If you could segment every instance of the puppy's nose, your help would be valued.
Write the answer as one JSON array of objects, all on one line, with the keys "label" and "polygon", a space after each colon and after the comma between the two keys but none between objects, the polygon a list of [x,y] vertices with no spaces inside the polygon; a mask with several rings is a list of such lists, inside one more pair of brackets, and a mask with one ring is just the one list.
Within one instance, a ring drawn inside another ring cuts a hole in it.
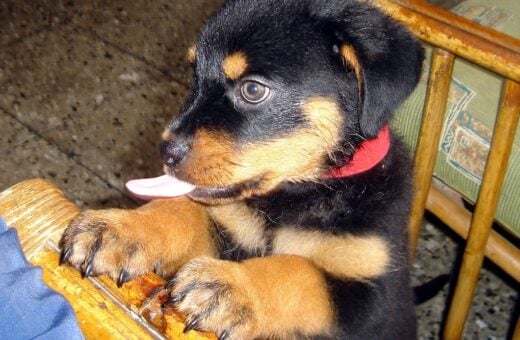
[{"label": "puppy's nose", "polygon": [[160,149],[161,156],[163,160],[168,166],[173,167],[179,164],[186,156],[189,150],[189,144],[185,140],[179,139],[174,140],[161,142]]}]

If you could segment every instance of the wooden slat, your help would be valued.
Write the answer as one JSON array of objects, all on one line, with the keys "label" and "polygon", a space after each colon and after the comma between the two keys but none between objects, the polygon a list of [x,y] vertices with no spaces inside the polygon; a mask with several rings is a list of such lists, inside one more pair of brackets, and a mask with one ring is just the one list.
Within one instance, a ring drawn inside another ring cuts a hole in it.
[{"label": "wooden slat", "polygon": [[430,72],[430,77],[426,97],[418,143],[416,148],[415,157],[414,194],[409,224],[409,233],[410,255],[413,258],[423,219],[424,212],[429,191],[437,153],[437,149],[435,146],[439,145],[444,119],[444,115],[447,102],[454,62],[454,57],[451,53],[437,49],[435,49],[433,53]]},{"label": "wooden slat", "polygon": [[510,80],[506,82],[504,94],[497,119],[492,142],[473,218],[453,299],[449,311],[444,334],[445,339],[457,339],[461,338],[482,264],[486,245],[491,229],[498,202],[500,192],[507,168],[510,153],[520,114],[520,84]]},{"label": "wooden slat", "polygon": [[[465,239],[467,238],[471,223],[472,214],[457,203],[455,202],[434,186],[431,186],[426,208],[430,211],[459,235]],[[520,282],[520,250],[494,231],[491,231],[485,250],[485,255],[492,261],[517,281]]]},{"label": "wooden slat", "polygon": [[464,17],[455,14],[443,8],[432,5],[422,0],[391,0],[394,2],[404,6],[412,10],[430,17],[447,25],[450,25],[492,42],[510,50],[520,53],[520,40],[511,36],[497,31],[489,27],[478,24]]},{"label": "wooden slat", "polygon": [[444,23],[393,2],[390,0],[371,0],[372,3],[386,13],[404,24],[416,35],[421,39],[435,46],[439,47],[485,68],[493,71],[507,78],[520,82],[520,53],[473,34]]}]

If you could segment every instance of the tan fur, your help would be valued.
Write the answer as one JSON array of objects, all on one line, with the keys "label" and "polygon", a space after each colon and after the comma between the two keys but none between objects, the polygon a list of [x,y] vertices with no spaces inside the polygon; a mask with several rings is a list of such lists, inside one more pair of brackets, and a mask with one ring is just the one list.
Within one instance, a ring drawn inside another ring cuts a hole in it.
[{"label": "tan fur", "polygon": [[[175,266],[171,271],[176,271],[178,267],[190,259],[196,257],[206,255],[214,256],[216,252],[211,233],[209,219],[206,211],[204,207],[184,197],[165,200],[155,200],[135,210],[138,215],[140,220],[138,224],[145,227],[144,231],[136,228],[132,231],[138,232],[135,236],[141,239],[148,237],[154,237],[155,241],[160,243],[157,248],[163,259]],[[146,244],[149,242],[142,242]]]},{"label": "tan fur", "polygon": [[238,51],[226,56],[224,60],[222,65],[223,71],[226,77],[231,80],[236,80],[240,78],[244,75],[247,70],[248,66],[247,57],[244,52]]},{"label": "tan fur", "polygon": [[208,211],[212,219],[224,227],[232,236],[234,241],[238,243],[242,247],[247,250],[262,255],[267,245],[265,237],[265,224],[264,220],[242,202],[233,203],[207,207]]},{"label": "tan fur", "polygon": [[341,131],[343,123],[343,116],[340,111],[339,104],[331,99],[318,97],[314,97],[308,99],[304,105],[303,110],[311,123],[313,129],[317,129],[313,132],[319,137],[321,145],[324,149],[324,151],[330,154],[334,151],[341,138]]},{"label": "tan fur", "polygon": [[162,140],[166,141],[170,141],[173,140],[174,135],[173,135],[172,131],[168,128],[166,129],[165,129],[161,135]]},{"label": "tan fur", "polygon": [[334,321],[333,309],[331,304],[323,275],[309,260],[296,256],[274,256],[266,258],[255,258],[244,262],[244,267],[251,290],[252,303],[258,322],[257,334],[263,337],[283,338],[296,331],[304,335],[311,335],[321,333],[325,334],[330,329]]},{"label": "tan fur", "polygon": [[362,67],[353,46],[349,45],[342,45],[340,48],[340,54],[345,62],[347,66],[353,70],[360,85],[361,87],[362,81]]},{"label": "tan fur", "polygon": [[170,276],[183,264],[194,257],[205,255],[213,256],[216,250],[210,233],[209,220],[206,212],[203,207],[185,198],[153,201],[135,210],[114,209],[94,211],[86,211],[73,220],[65,235],[65,243],[74,242],[72,255],[68,262],[81,269],[88,251],[97,238],[102,237],[102,243],[94,259],[94,272],[105,273],[117,280],[121,269],[125,269],[132,275],[137,275],[152,271],[156,265],[159,273],[165,276]]},{"label": "tan fur", "polygon": [[312,180],[320,176],[323,171],[323,167],[327,154],[331,153],[340,140],[340,132],[342,116],[337,102],[324,98],[315,97],[307,100],[301,108],[307,117],[310,126],[294,133],[271,141],[245,146],[239,156],[237,163],[241,165],[235,172],[238,178],[242,179],[253,178],[261,174],[265,176],[264,186],[263,190],[267,191],[284,181],[295,181]]},{"label": "tan fur", "polygon": [[184,161],[176,168],[186,176],[189,181],[204,187],[215,187],[228,185],[232,182],[231,172],[234,165],[232,161],[235,151],[234,143],[231,138],[223,134],[205,130],[198,130],[193,141],[191,149]]},{"label": "tan fur", "polygon": [[230,137],[221,133],[201,130],[197,132],[192,148],[187,158],[178,169],[197,185],[210,187],[235,185],[246,181],[261,179],[259,186],[249,194],[262,194],[271,190],[283,181],[294,181],[313,180],[319,177],[323,172],[323,165],[328,154],[332,153],[341,138],[342,115],[338,103],[326,98],[315,97],[309,99],[303,104],[302,109],[308,120],[309,127],[304,127],[293,133],[266,142],[240,145]]},{"label": "tan fur", "polygon": [[[207,318],[200,320],[200,327],[218,333],[229,328],[230,325],[234,325],[234,338],[246,339],[263,338],[271,338],[284,339],[297,332],[304,335],[326,334],[334,322],[334,315],[323,275],[309,260],[296,256],[275,256],[247,260],[240,263],[203,258],[196,259],[185,266],[179,272],[173,294],[181,292],[188,287],[193,287],[176,308],[190,318],[191,314],[197,315],[210,307],[212,295],[220,293],[219,305],[212,309],[213,313]],[[212,285],[199,285],[206,282]],[[218,291],[224,287],[224,293]]]},{"label": "tan fur", "polygon": [[336,277],[350,279],[368,279],[380,276],[387,271],[390,261],[389,251],[387,242],[382,237],[371,235],[362,236],[346,235],[334,235],[319,231],[309,231],[299,230],[295,227],[287,227],[276,231],[273,243],[273,254],[290,254],[303,256],[312,260],[315,264]]},{"label": "tan fur", "polygon": [[186,57],[188,61],[190,64],[194,64],[196,60],[196,46],[194,45],[187,50],[187,54]]}]

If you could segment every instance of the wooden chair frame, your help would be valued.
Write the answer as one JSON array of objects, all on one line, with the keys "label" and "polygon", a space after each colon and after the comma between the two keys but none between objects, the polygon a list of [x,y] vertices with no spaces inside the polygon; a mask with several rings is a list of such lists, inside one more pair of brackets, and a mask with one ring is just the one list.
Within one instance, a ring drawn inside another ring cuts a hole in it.
[{"label": "wooden chair frame", "polygon": [[[428,4],[420,0],[374,0],[373,4],[404,24],[421,39],[434,47],[430,75],[423,113],[423,119],[415,155],[415,193],[409,227],[412,256],[415,250],[425,210],[430,211],[467,241],[454,295],[449,310],[443,335],[447,339],[461,339],[483,261],[485,255],[516,280],[520,282],[520,250],[492,229],[494,218],[520,114],[520,40],[477,24],[443,9]],[[432,186],[432,177],[442,129],[455,57],[462,58],[504,77],[505,84],[481,187],[473,214],[456,204],[449,196]],[[517,322],[513,339],[520,339],[520,321]]]}]

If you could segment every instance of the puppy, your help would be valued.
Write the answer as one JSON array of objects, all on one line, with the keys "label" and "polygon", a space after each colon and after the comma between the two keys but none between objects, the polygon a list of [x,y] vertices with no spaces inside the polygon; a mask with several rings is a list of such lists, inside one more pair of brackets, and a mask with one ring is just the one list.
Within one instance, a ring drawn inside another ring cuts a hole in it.
[{"label": "puppy", "polygon": [[409,278],[406,224],[409,210],[411,168],[407,150],[386,125],[396,107],[408,96],[418,81],[424,54],[418,42],[405,28],[366,3],[348,0],[230,0],[211,18],[190,52],[195,78],[192,92],[180,114],[165,130],[161,147],[167,176],[130,183],[129,188],[143,196],[163,197],[134,210],[86,211],[73,220],[61,239],[62,262],[68,261],[86,275],[108,274],[120,284],[150,270],[172,279],[168,286],[171,304],[187,316],[187,328],[214,332],[222,339],[288,338],[411,339],[416,337],[415,318]]}]

